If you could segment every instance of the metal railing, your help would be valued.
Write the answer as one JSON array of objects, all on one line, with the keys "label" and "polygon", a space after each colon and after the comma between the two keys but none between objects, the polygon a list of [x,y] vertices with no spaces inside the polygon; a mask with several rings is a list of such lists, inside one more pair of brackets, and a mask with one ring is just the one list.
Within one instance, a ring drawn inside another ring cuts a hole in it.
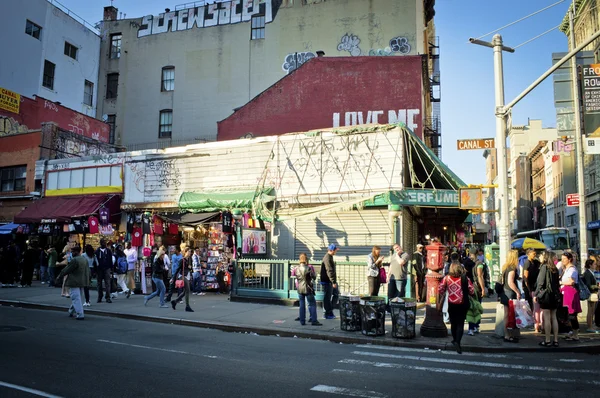
[{"label": "metal railing", "polygon": [[89,23],[81,17],[62,4],[56,0],[46,0],[51,4],[62,11],[69,16],[89,29],[98,36],[100,30],[93,25]]}]

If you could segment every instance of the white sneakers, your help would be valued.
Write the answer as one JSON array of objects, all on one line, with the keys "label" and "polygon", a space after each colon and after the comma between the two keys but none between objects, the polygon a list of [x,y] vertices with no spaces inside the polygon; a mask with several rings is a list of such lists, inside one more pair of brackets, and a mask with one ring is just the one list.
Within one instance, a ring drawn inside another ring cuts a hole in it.
[{"label": "white sneakers", "polygon": [[83,304],[83,307],[90,307],[91,306],[90,302],[87,302]]}]

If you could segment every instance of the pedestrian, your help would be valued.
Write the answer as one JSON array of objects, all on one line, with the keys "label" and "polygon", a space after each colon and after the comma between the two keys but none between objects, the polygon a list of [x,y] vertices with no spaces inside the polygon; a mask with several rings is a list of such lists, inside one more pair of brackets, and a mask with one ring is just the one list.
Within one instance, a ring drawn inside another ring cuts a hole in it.
[{"label": "pedestrian", "polygon": [[84,258],[80,256],[81,250],[80,246],[74,246],[71,250],[72,255],[67,266],[62,270],[57,279],[57,280],[61,280],[62,277],[67,276],[66,282],[71,300],[71,305],[68,311],[70,317],[75,316],[77,320],[84,320],[84,311],[81,298],[83,292],[83,288],[89,286],[89,280],[90,278],[88,262]]},{"label": "pedestrian", "polygon": [[[545,340],[539,343],[542,346],[551,347],[549,346],[559,347],[558,336],[559,329],[557,317],[557,309],[562,304],[562,300],[560,296],[560,279],[559,272],[556,265],[556,254],[551,251],[545,251],[541,257],[543,261],[538,275],[534,297],[534,302],[543,310],[543,329],[545,336]],[[555,339],[551,343],[551,334]]]},{"label": "pedestrian", "polygon": [[[61,252],[60,255],[63,258],[56,264],[62,269],[71,261],[72,255],[71,249],[74,245],[70,242],[66,242],[66,243]],[[66,281],[69,275],[64,275],[61,285],[61,297],[70,298],[68,287],[66,285]]]},{"label": "pedestrian", "polygon": [[[598,293],[598,286],[595,277],[594,272],[597,267],[595,259],[589,258],[586,262],[584,266],[584,270],[581,277],[583,282],[587,287],[591,293]],[[598,333],[594,327],[593,320],[595,310],[596,302],[591,301],[591,294],[587,301],[587,314],[586,321],[587,327],[586,332],[591,333]]]},{"label": "pedestrian", "polygon": [[49,276],[48,287],[55,287],[55,283],[57,267],[58,254],[55,248],[50,245],[47,248],[46,252],[48,256],[48,268]]},{"label": "pedestrian", "polygon": [[334,242],[328,245],[328,251],[323,258],[320,271],[321,284],[324,290],[323,305],[325,313],[324,316],[325,319],[334,319],[336,318],[333,312],[334,307],[337,305],[339,294],[335,260],[333,256],[338,252],[339,248]]},{"label": "pedestrian", "polygon": [[192,256],[193,278],[192,290],[192,294],[202,296],[206,294],[202,290],[202,266],[200,254],[200,248],[195,248],[194,253]]},{"label": "pedestrian", "polygon": [[413,274],[415,277],[415,296],[418,303],[426,301],[425,276],[427,272],[423,251],[424,251],[424,245],[417,243],[416,250],[413,254],[412,259],[412,264]]},{"label": "pedestrian", "polygon": [[40,273],[40,280],[42,285],[49,283],[48,264],[48,255],[46,251],[42,249],[39,253]]},{"label": "pedestrian", "polygon": [[180,264],[183,258],[180,247],[176,247],[174,253],[171,257],[171,271],[172,277],[169,283],[169,292],[167,297],[167,301],[171,301],[172,296],[175,290],[175,285],[174,281],[176,280],[175,276],[179,270]]},{"label": "pedestrian", "polygon": [[514,299],[521,300],[521,293],[517,285],[519,254],[517,250],[510,250],[506,261],[501,270],[502,275],[503,291],[500,297],[500,301],[504,306],[504,341],[514,343],[518,342],[518,339],[509,335],[508,327],[509,319],[509,302]]},{"label": "pedestrian", "polygon": [[115,259],[115,272],[117,275],[117,286],[121,287],[122,293],[126,295],[127,299],[131,296],[131,291],[127,284],[128,272],[128,260],[127,256],[123,250],[121,245],[117,245],[114,253]]},{"label": "pedestrian", "polygon": [[305,325],[306,309],[306,301],[308,302],[309,316],[309,322],[314,326],[321,326],[322,324],[318,321],[317,317],[316,302],[315,297],[314,282],[316,278],[316,273],[313,267],[308,264],[307,254],[301,253],[299,257],[299,265],[295,267],[294,274],[298,283],[297,290],[299,301],[299,319],[301,325]]},{"label": "pedestrian", "polygon": [[4,251],[4,264],[2,265],[6,267],[6,279],[8,287],[13,287],[17,286],[15,282],[17,281],[18,277],[19,266],[20,258],[20,251],[14,241],[9,241],[8,245]]},{"label": "pedestrian", "polygon": [[522,274],[519,275],[522,279],[523,295],[533,310],[533,298],[532,293],[536,290],[535,285],[540,268],[540,264],[537,258],[535,249],[530,248],[526,250],[526,255],[527,257],[523,263],[522,270]]},{"label": "pedestrian", "polygon": [[89,282],[88,286],[85,286],[84,289],[85,302],[82,307],[87,307],[91,306],[90,302],[89,287],[91,283],[93,276],[98,265],[98,261],[95,255],[93,247],[91,245],[87,244],[84,249],[84,253],[82,256],[87,262],[89,269]]},{"label": "pedestrian", "polygon": [[184,284],[183,289],[176,299],[171,301],[172,310],[176,310],[176,306],[179,302],[185,295],[186,312],[194,312],[191,308],[189,304],[190,290],[190,280],[193,272],[191,257],[191,248],[185,248],[185,256],[181,260],[180,265],[177,270],[173,275],[171,281],[171,285],[175,287],[175,282],[178,278],[182,279]]},{"label": "pedestrian", "polygon": [[169,308],[165,301],[166,288],[163,280],[163,276],[166,270],[165,269],[164,259],[166,256],[164,250],[159,250],[156,255],[153,263],[152,270],[152,279],[156,287],[155,291],[149,295],[144,297],[144,305],[147,305],[148,301],[157,296],[158,295],[160,300],[159,304],[159,308]]},{"label": "pedestrian", "polygon": [[381,254],[381,248],[378,246],[374,246],[371,253],[368,255],[367,264],[367,276],[369,291],[369,296],[378,296],[381,282],[380,275],[380,270],[383,265],[384,258]]},{"label": "pedestrian", "polygon": [[564,270],[561,279],[561,289],[563,296],[563,306],[568,309],[570,323],[572,328],[572,335],[567,336],[564,340],[578,342],[579,324],[577,317],[578,314],[582,312],[579,295],[578,285],[579,281],[579,273],[573,262],[574,260],[572,253],[564,252],[561,257],[561,261]]},{"label": "pedestrian", "polygon": [[[474,279],[473,283],[475,292],[474,298],[480,303],[482,302],[482,298],[485,297],[486,292],[485,283],[485,267],[484,265],[475,254],[477,252],[473,251],[469,256],[472,261],[475,265],[472,271]],[[481,315],[472,321],[469,322],[469,326],[468,335],[473,335],[480,332]]]},{"label": "pedestrian", "polygon": [[[461,341],[464,331],[464,325],[468,309],[470,305],[469,296],[476,294],[472,283],[466,275],[464,268],[456,258],[451,264],[448,275],[443,278],[438,291],[440,297],[448,292],[448,311],[451,325],[452,343],[455,346],[458,353],[462,353]],[[437,305],[439,310],[441,310],[441,300]]]},{"label": "pedestrian", "polygon": [[31,287],[35,265],[39,260],[39,253],[32,245],[28,245],[28,246],[23,256],[22,267],[22,272],[20,284],[20,287]]},{"label": "pedestrian", "polygon": [[101,303],[103,296],[103,283],[105,284],[106,300],[107,303],[112,303],[111,296],[111,274],[114,264],[114,258],[111,250],[107,247],[105,239],[100,239],[100,247],[97,249],[95,254],[98,262],[97,273],[97,282],[98,296],[97,303]]},{"label": "pedestrian", "polygon": [[475,261],[476,257],[473,253],[473,255],[470,254],[461,260],[461,262],[465,270],[466,275],[472,283],[475,283]]},{"label": "pedestrian", "polygon": [[125,245],[124,255],[125,254],[128,266],[127,267],[127,281],[126,281],[129,294],[128,297],[135,294],[134,291],[136,287],[135,282],[135,271],[138,259],[138,252],[137,248],[133,248],[130,242],[127,242]]},{"label": "pedestrian", "polygon": [[392,246],[393,253],[390,260],[390,269],[388,283],[388,301],[389,301],[397,297],[406,297],[406,289],[409,257],[407,252],[406,254],[398,243]]}]

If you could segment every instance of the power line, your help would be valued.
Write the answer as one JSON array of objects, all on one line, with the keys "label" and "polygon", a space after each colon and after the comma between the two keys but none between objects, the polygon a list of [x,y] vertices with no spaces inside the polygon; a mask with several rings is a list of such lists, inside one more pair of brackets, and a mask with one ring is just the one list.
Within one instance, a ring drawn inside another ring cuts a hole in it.
[{"label": "power line", "polygon": [[562,25],[558,25],[554,27],[532,38],[512,48],[516,49],[533,41],[559,28]]}]

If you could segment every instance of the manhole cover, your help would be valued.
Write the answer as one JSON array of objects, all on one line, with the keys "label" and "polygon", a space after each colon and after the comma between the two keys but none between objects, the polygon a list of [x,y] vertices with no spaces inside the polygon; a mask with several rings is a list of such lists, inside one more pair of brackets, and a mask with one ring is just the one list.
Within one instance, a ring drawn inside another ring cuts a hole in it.
[{"label": "manhole cover", "polygon": [[26,328],[21,326],[1,325],[0,325],[0,332],[11,332],[22,331],[26,330]]}]

